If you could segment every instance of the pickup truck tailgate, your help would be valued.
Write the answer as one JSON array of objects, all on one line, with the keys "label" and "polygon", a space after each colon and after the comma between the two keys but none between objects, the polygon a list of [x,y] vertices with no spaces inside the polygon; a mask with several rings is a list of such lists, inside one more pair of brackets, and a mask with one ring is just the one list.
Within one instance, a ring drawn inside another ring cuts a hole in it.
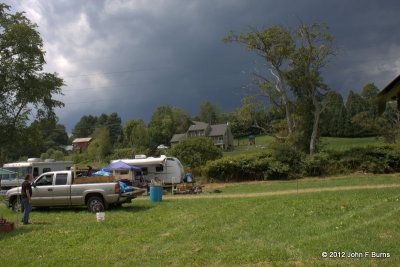
[{"label": "pickup truck tailgate", "polygon": [[137,196],[142,194],[147,190],[143,189],[135,189],[134,191],[130,192],[121,193],[121,196],[126,197],[137,197]]}]

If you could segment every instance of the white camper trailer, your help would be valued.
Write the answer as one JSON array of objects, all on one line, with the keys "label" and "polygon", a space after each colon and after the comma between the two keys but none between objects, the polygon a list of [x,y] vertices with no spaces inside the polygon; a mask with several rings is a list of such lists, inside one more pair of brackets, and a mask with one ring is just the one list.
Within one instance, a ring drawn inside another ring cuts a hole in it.
[{"label": "white camper trailer", "polygon": [[[136,166],[142,168],[142,176],[148,183],[156,177],[162,181],[167,184],[173,184],[182,183],[184,176],[184,171],[183,167],[181,163],[177,158],[171,157],[167,157],[163,155],[157,158],[153,157],[147,157],[144,155],[137,155],[135,159],[123,159],[113,160],[112,163],[119,161],[122,161],[130,165]],[[140,174],[135,177],[139,178]]]},{"label": "white camper trailer", "polygon": [[[31,158],[24,162],[10,163],[4,164],[3,168],[12,172],[13,173],[8,174],[4,174],[0,175],[0,186],[1,190],[7,190],[14,187],[20,186],[24,179],[26,174],[31,174],[35,178],[44,173],[47,172],[53,171],[70,170],[73,165],[73,161],[56,161],[53,159],[47,159],[43,161],[39,158]],[[18,174],[18,180],[17,177],[17,172]]]}]

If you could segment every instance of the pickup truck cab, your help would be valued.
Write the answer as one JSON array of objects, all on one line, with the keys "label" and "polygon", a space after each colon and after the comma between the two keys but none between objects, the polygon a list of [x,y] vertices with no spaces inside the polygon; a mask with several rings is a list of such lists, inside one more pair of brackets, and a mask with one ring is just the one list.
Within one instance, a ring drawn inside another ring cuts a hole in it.
[{"label": "pickup truck cab", "polygon": [[[58,171],[54,172],[47,172],[38,177],[32,184],[32,206],[37,207],[76,206],[87,206],[90,212],[98,212],[103,211],[111,205],[119,205],[123,203],[129,203],[138,195],[142,194],[145,190],[139,189],[129,192],[120,192],[120,185],[118,181],[95,183],[84,183],[74,184],[74,173],[71,171]],[[4,201],[8,207],[12,207],[13,211],[18,211],[22,210],[21,203],[21,187],[8,190]]]}]

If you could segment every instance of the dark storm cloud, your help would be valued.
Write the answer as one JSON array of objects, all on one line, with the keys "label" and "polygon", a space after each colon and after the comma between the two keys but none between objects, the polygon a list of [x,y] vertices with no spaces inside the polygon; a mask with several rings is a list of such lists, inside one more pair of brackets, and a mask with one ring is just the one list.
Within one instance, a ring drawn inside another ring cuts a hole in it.
[{"label": "dark storm cloud", "polygon": [[250,77],[241,72],[254,69],[254,61],[263,62],[239,44],[225,44],[220,41],[230,30],[245,31],[248,24],[268,27],[273,25],[296,26],[299,17],[305,23],[327,21],[340,49],[340,53],[324,73],[326,80],[331,88],[339,91],[346,97],[348,90],[360,91],[362,86],[368,82],[374,81],[378,86],[383,87],[400,72],[400,35],[396,33],[400,20],[397,15],[400,5],[397,1],[255,1],[224,0],[216,1],[163,1],[159,0],[145,1],[39,1],[25,0],[13,9],[26,11],[29,18],[39,25],[47,53],[47,71],[57,71],[66,80],[65,95],[62,100],[68,105],[57,112],[61,122],[71,129],[82,115],[117,112],[125,119],[142,117],[147,121],[158,105],[170,104],[181,107],[193,115],[197,115],[199,103],[207,99],[218,102],[226,112],[239,105],[244,91],[242,87],[250,83]]}]

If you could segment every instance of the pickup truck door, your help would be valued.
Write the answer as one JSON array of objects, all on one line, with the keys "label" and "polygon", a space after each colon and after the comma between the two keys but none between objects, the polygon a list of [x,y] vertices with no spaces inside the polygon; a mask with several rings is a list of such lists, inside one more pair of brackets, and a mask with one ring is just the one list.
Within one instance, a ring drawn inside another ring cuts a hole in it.
[{"label": "pickup truck door", "polygon": [[58,206],[63,206],[70,205],[70,191],[71,187],[68,183],[68,173],[56,173],[55,178],[55,180],[53,188],[53,205]]},{"label": "pickup truck door", "polygon": [[34,183],[32,187],[32,204],[35,206],[51,206],[53,201],[53,174],[46,174],[48,175],[43,175],[38,178]]}]

